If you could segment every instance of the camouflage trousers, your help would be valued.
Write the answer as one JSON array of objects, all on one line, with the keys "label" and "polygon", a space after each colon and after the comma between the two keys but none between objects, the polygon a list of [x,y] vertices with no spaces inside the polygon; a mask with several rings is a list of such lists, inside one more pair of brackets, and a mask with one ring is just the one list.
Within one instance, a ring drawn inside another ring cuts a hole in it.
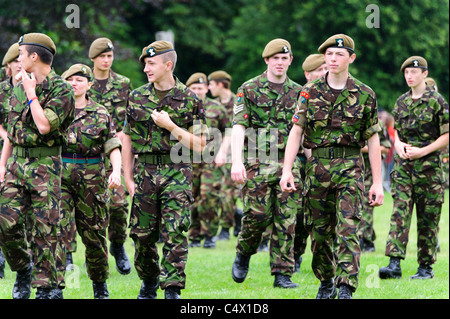
[{"label": "camouflage trousers", "polygon": [[[298,210],[296,220],[295,234],[294,243],[294,260],[298,260],[300,256],[301,256],[305,253],[307,244],[307,239],[309,236],[309,234],[305,227],[304,222],[304,213],[303,196],[300,196],[298,204]],[[305,174],[306,158],[300,158],[299,156],[300,162],[299,160],[299,165],[300,177],[303,183],[305,178]]]},{"label": "camouflage trousers", "polygon": [[189,240],[202,240],[205,236],[212,237],[216,235],[219,227],[219,217],[221,212],[223,212],[223,203],[224,199],[221,192],[221,187],[223,183],[223,173],[220,167],[215,167],[211,164],[206,164],[193,164],[193,182],[192,191],[194,199],[194,202],[191,209],[191,223],[189,233]]},{"label": "camouflage trousers", "polygon": [[436,262],[437,242],[437,235],[445,189],[444,181],[439,157],[435,152],[423,158],[411,161],[402,159],[398,156],[395,157],[395,163],[393,171],[391,173],[391,193],[394,201],[393,212],[391,217],[390,228],[385,251],[385,256],[405,258],[413,209],[415,204],[417,219],[417,258],[419,264],[423,264],[430,265]]},{"label": "camouflage trousers", "polygon": [[223,174],[223,183],[221,188],[221,192],[223,197],[223,209],[221,214],[219,218],[219,223],[221,227],[228,228],[232,228],[235,224],[235,213],[237,209],[237,201],[240,196],[240,188],[235,184],[231,178],[231,164],[226,164],[221,167]]},{"label": "camouflage trousers", "polygon": [[70,246],[73,242],[77,231],[85,247],[86,265],[88,276],[92,281],[103,282],[109,278],[109,273],[108,254],[106,236],[106,230],[109,220],[109,214],[108,210],[109,196],[105,168],[103,163],[90,164],[81,164],[63,163],[63,172],[61,180],[61,228],[62,238],[60,247],[61,252],[58,256],[59,272],[64,275],[65,269],[66,246]]},{"label": "camouflage trousers", "polygon": [[[188,230],[190,223],[190,212],[193,201],[192,192],[192,168],[190,164],[170,164],[156,165],[140,163],[136,166],[134,178],[136,187],[132,202],[130,221],[130,236],[135,244],[135,266],[140,280],[150,280],[159,276],[161,289],[173,286],[184,289],[186,280],[185,269],[188,256],[188,242],[185,234]],[[159,259],[157,243],[161,235],[163,240],[161,267],[159,265]]]},{"label": "camouflage trousers", "polygon": [[360,227],[358,233],[359,238],[365,241],[370,242],[374,242],[376,238],[375,231],[373,225],[373,217],[374,207],[369,205],[369,190],[373,182],[372,173],[370,164],[369,160],[365,161],[364,180],[365,190],[363,198],[363,209],[361,213]]},{"label": "camouflage trousers", "polygon": [[[110,220],[108,228],[108,239],[112,242],[120,244],[124,244],[127,238],[128,225],[129,209],[128,197],[129,195],[124,183],[116,189],[109,189],[111,199],[109,208],[110,212]],[[112,172],[112,167],[107,168],[107,179]],[[122,171],[122,177],[123,175],[123,169]]]},{"label": "camouflage trousers", "polygon": [[[61,165],[61,156],[54,156],[35,158],[25,158],[12,155],[8,161],[7,170],[1,196],[0,231],[0,243],[6,259],[12,271],[24,270],[32,261],[34,265],[32,276],[32,287],[47,287],[56,288],[58,284],[58,279],[56,263],[56,255],[58,242],[60,234],[59,229],[59,220]],[[29,247],[31,252],[31,257],[28,249]],[[63,281],[59,285],[64,286]]]},{"label": "camouflage trousers", "polygon": [[296,216],[298,211],[298,204],[302,188],[298,167],[298,162],[294,164],[293,172],[297,191],[289,193],[282,192],[279,184],[282,173],[283,158],[279,162],[273,165],[259,164],[250,165],[247,169],[247,180],[242,189],[243,203],[244,205],[242,223],[242,229],[239,234],[236,248],[239,253],[243,255],[248,256],[255,254],[261,241],[262,236],[268,227],[271,227],[270,240],[270,262],[271,274],[280,273],[286,275],[292,275],[294,268],[294,243]]},{"label": "camouflage trousers", "polygon": [[335,278],[335,285],[348,284],[353,290],[357,289],[360,264],[360,247],[357,232],[359,225],[362,206],[362,199],[364,191],[363,157],[357,155],[344,158],[329,159],[310,157],[307,162],[305,170],[304,204],[305,208],[305,226],[311,234],[311,250],[313,255],[312,268],[315,275],[321,281]]}]

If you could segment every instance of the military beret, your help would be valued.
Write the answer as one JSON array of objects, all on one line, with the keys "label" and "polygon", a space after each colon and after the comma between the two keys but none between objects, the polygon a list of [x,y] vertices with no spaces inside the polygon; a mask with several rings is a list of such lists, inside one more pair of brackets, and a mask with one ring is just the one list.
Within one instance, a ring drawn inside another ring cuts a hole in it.
[{"label": "military beret", "polygon": [[208,83],[206,75],[203,73],[198,72],[193,74],[188,78],[188,79],[186,83],[186,87],[187,85],[188,87],[193,84],[198,83],[203,83],[207,84]]},{"label": "military beret", "polygon": [[92,73],[91,69],[87,65],[81,64],[74,64],[67,70],[62,74],[62,76],[66,81],[70,76],[74,75],[83,76],[89,79],[89,81],[92,77]]},{"label": "military beret", "polygon": [[33,45],[42,47],[46,49],[52,53],[54,56],[56,53],[56,47],[52,39],[48,36],[42,33],[29,33],[20,37],[19,41],[18,42],[19,46],[22,45]]},{"label": "military beret", "polygon": [[423,57],[419,56],[412,56],[405,60],[401,66],[400,71],[403,72],[405,68],[410,67],[426,69],[428,69],[427,62]]},{"label": "military beret", "polygon": [[268,58],[276,54],[281,53],[287,53],[291,52],[291,48],[290,43],[286,40],[278,38],[271,41],[266,45],[262,54],[263,59],[264,58]]},{"label": "military beret", "polygon": [[12,44],[5,55],[2,62],[2,66],[5,66],[6,64],[11,62],[15,60],[19,55],[19,45],[16,41],[16,43]]},{"label": "military beret", "polygon": [[343,48],[349,50],[354,51],[354,42],[352,38],[344,34],[337,34],[330,37],[318,48],[318,52],[322,54],[324,54],[327,48],[332,47],[339,48]]},{"label": "military beret", "polygon": [[142,49],[142,53],[139,59],[140,63],[144,63],[144,59],[147,57],[153,57],[170,51],[174,51],[174,48],[172,43],[168,41],[159,40],[152,43]]},{"label": "military beret", "polygon": [[95,40],[94,40],[91,45],[89,49],[89,58],[92,59],[96,58],[96,57],[105,52],[108,52],[114,50],[114,47],[112,41],[107,38],[99,38]]},{"label": "military beret", "polygon": [[326,62],[323,54],[310,54],[305,60],[302,65],[302,69],[307,72],[309,72],[313,71]]},{"label": "military beret", "polygon": [[224,71],[220,70],[218,71],[216,71],[209,74],[208,79],[209,80],[226,80],[231,81],[232,79],[231,75]]},{"label": "military beret", "polygon": [[433,90],[437,91],[438,90],[436,81],[432,78],[431,77],[427,77],[425,80],[426,84],[430,86]]}]

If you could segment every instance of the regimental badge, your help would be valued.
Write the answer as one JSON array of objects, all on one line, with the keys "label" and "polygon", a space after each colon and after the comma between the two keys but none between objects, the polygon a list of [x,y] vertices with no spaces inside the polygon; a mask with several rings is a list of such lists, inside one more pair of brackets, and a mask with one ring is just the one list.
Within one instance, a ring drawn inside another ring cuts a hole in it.
[{"label": "regimental badge", "polygon": [[114,47],[112,43],[111,42],[107,42],[107,44],[108,48],[112,50]]},{"label": "regimental badge", "polygon": [[243,95],[243,93],[241,92],[237,94],[237,98],[238,98],[237,102],[241,102]]},{"label": "regimental badge", "polygon": [[147,54],[152,57],[153,56],[156,54],[154,47],[149,47],[151,48],[147,49]]},{"label": "regimental badge", "polygon": [[305,92],[302,92],[301,95],[300,101],[301,103],[305,103],[308,98],[309,100],[309,94]]},{"label": "regimental badge", "polygon": [[413,60],[412,63],[414,67],[419,67],[419,61],[417,60]]},{"label": "regimental badge", "polygon": [[284,53],[288,53],[289,51],[288,47],[287,46],[283,46],[282,50],[283,50]]},{"label": "regimental badge", "polygon": [[19,38],[18,42],[19,46],[23,41],[23,35]]},{"label": "regimental badge", "polygon": [[338,47],[342,47],[344,46],[344,42],[343,38],[339,38],[335,39],[336,44]]},{"label": "regimental badge", "polygon": [[198,78],[198,83],[204,83],[204,79],[201,77]]},{"label": "regimental badge", "polygon": [[299,118],[299,116],[298,115],[294,115],[292,119],[293,122],[296,123],[298,122]]},{"label": "regimental badge", "polygon": [[83,74],[87,74],[87,69],[84,67],[82,67],[81,70]]}]

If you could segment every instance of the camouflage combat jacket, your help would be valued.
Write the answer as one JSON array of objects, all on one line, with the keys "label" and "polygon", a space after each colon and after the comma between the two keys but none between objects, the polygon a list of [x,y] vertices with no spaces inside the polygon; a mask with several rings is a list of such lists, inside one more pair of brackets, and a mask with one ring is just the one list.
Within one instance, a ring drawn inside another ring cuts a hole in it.
[{"label": "camouflage combat jacket", "polygon": [[289,133],[292,126],[291,119],[296,109],[296,103],[298,95],[303,87],[287,77],[282,88],[283,93],[281,94],[271,87],[270,83],[267,78],[267,71],[262,74],[242,84],[237,93],[233,110],[233,125],[240,124],[247,128],[255,129],[256,136],[251,133],[247,135],[244,152],[252,151],[249,148],[256,146],[259,151],[264,151],[269,152],[271,145],[276,145],[276,149],[280,152],[284,152],[286,146]]},{"label": "camouflage combat jacket", "polygon": [[124,125],[127,101],[131,88],[130,79],[122,75],[116,73],[110,70],[110,74],[106,84],[106,89],[102,91],[103,88],[98,81],[94,77],[93,83],[88,93],[89,97],[93,99],[96,102],[106,107],[112,118],[117,131],[122,131]]},{"label": "camouflage combat jacket", "polygon": [[41,135],[33,119],[31,111],[25,91],[21,83],[14,87],[10,102],[10,112],[8,118],[8,136],[13,146],[30,147],[44,147],[61,146],[65,144],[66,132],[74,117],[74,94],[71,85],[65,81],[58,75],[52,69],[42,83],[36,85],[36,95],[45,115],[51,126],[49,134]]},{"label": "camouflage combat jacket", "polygon": [[74,119],[67,132],[67,144],[63,148],[63,153],[74,153],[89,157],[98,156],[102,154],[108,155],[113,149],[122,147],[119,137],[115,137],[116,131],[110,115],[106,108],[89,98],[88,102],[85,108],[79,110]]},{"label": "camouflage combat jacket", "polygon": [[411,91],[409,91],[398,98],[392,112],[395,122],[394,128],[397,130],[399,138],[402,141],[416,147],[423,147],[432,143],[443,134],[449,132],[449,105],[441,95],[427,86],[426,90],[422,96],[418,101],[414,102],[411,97]]},{"label": "camouflage combat jacket", "polygon": [[324,77],[308,83],[303,88],[298,101],[298,108],[292,120],[296,124],[304,128],[304,147],[312,149],[320,147],[339,146],[345,146],[361,148],[365,146],[365,141],[369,139],[373,134],[378,133],[381,129],[378,123],[376,97],[374,91],[367,86],[356,79],[349,75],[346,86],[341,92],[332,106],[331,102],[333,93],[326,80],[328,73]]},{"label": "camouflage combat jacket", "polygon": [[132,153],[137,154],[151,153],[156,154],[169,154],[172,148],[180,142],[175,137],[171,137],[171,133],[167,130],[156,125],[151,117],[151,115],[154,110],[167,112],[174,123],[181,128],[185,129],[194,134],[200,134],[203,129],[204,121],[204,111],[202,103],[197,96],[175,77],[176,84],[167,95],[160,101],[156,94],[152,83],[148,83],[134,90],[130,94],[128,104],[126,111],[126,123],[124,129],[125,134],[130,135],[132,144]]},{"label": "camouflage combat jacket", "polygon": [[4,66],[0,68],[0,82],[2,82],[8,79],[10,77],[7,74],[5,66]]},{"label": "camouflage combat jacket", "polygon": [[[0,83],[0,126],[1,124],[6,131],[7,129],[7,124],[10,105],[9,107],[9,100],[12,94],[13,88],[12,84],[11,83],[11,79],[8,79]],[[3,145],[3,139],[0,138],[0,151]]]}]

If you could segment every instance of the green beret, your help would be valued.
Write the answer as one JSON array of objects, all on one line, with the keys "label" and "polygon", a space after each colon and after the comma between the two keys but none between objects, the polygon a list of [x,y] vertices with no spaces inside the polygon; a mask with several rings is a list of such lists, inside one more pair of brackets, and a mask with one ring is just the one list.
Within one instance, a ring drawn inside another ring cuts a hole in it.
[{"label": "green beret", "polygon": [[95,40],[94,40],[91,45],[89,49],[89,58],[92,59],[96,58],[96,57],[105,52],[108,52],[114,50],[114,47],[112,41],[107,38],[99,38]]},{"label": "green beret", "polygon": [[89,66],[82,64],[74,64],[67,70],[62,74],[63,79],[67,80],[70,76],[74,75],[83,76],[91,80],[92,76],[92,72]]},{"label": "green beret", "polygon": [[281,53],[287,53],[291,52],[291,48],[290,44],[287,40],[281,39],[275,39],[271,41],[265,46],[262,56],[264,58],[268,58],[276,54]]},{"label": "green beret", "polygon": [[22,45],[33,45],[42,47],[46,49],[52,53],[54,56],[56,53],[56,47],[52,39],[48,36],[42,33],[29,33],[20,37],[19,41],[18,42],[19,46]]},{"label": "green beret", "polygon": [[220,70],[218,71],[213,72],[208,76],[208,80],[226,80],[231,81],[232,79],[231,75],[224,71]]},{"label": "green beret", "polygon": [[332,47],[339,48],[343,48],[349,50],[354,51],[354,42],[352,38],[344,34],[337,34],[330,37],[318,48],[318,52],[322,54],[324,54],[327,48]]},{"label": "green beret", "polygon": [[410,67],[426,69],[428,69],[427,64],[427,62],[423,57],[419,56],[412,56],[405,60],[401,66],[400,71],[403,72],[405,68]]},{"label": "green beret", "polygon": [[302,69],[307,72],[309,72],[313,71],[325,63],[325,59],[323,54],[310,54],[305,60],[302,65]]},{"label": "green beret", "polygon": [[186,83],[186,87],[187,85],[188,87],[193,84],[198,83],[203,83],[207,84],[208,83],[206,75],[203,73],[198,72],[193,74],[189,77],[189,78]]},{"label": "green beret", "polygon": [[19,55],[19,45],[16,41],[16,43],[12,44],[5,55],[2,62],[2,66],[5,66],[6,64],[11,62],[15,60]]},{"label": "green beret", "polygon": [[172,43],[168,41],[159,40],[161,41],[156,41],[150,44],[142,49],[142,53],[139,59],[140,63],[144,63],[144,59],[147,57],[153,57],[170,51],[174,51],[174,48]]}]

